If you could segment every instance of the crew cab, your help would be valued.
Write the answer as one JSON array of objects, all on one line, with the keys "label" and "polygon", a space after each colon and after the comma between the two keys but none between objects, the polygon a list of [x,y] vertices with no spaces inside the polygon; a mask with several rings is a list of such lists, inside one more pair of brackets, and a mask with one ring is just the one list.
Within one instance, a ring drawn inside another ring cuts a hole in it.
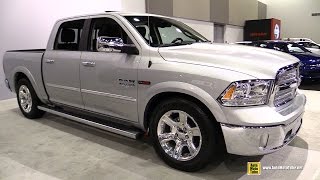
[{"label": "crew cab", "polygon": [[287,145],[295,138],[301,126],[306,101],[306,97],[299,92],[299,59],[284,53],[266,49],[243,46],[211,43],[204,37],[186,25],[172,18],[156,15],[113,12],[105,13],[74,17],[58,20],[53,28],[46,49],[7,51],[4,56],[4,68],[7,87],[17,93],[18,104],[24,116],[31,119],[40,118],[47,112],[114,133],[136,139],[144,135],[151,137],[156,153],[170,166],[185,171],[195,171],[202,168],[218,155],[218,151],[225,148],[228,153],[248,156],[272,153]]}]

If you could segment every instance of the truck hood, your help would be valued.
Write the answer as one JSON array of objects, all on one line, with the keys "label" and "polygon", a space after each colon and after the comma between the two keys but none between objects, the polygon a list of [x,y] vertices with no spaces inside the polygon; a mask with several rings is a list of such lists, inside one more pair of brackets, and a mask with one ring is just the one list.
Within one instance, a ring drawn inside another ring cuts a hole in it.
[{"label": "truck hood", "polygon": [[170,61],[184,63],[199,65],[209,66],[217,68],[221,68],[239,72],[261,79],[274,79],[279,69],[286,66],[299,62],[298,59],[288,54],[272,50],[262,48],[258,48],[240,45],[219,44],[201,43],[195,43],[195,44],[171,47],[167,47],[159,48],[159,53],[166,61]]}]

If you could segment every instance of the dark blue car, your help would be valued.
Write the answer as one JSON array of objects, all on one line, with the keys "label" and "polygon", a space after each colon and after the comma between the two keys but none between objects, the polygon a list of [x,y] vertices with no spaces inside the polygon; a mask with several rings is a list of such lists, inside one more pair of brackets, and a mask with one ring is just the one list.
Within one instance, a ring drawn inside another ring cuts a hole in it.
[{"label": "dark blue car", "polygon": [[[313,53],[297,43],[284,41],[258,41],[256,42],[250,42],[249,45],[247,41],[245,45],[248,45],[252,46],[265,48],[272,49],[284,52],[292,55],[296,57],[300,60],[301,64],[300,72],[302,80],[320,80],[320,55]],[[243,43],[238,43],[241,44]]]}]

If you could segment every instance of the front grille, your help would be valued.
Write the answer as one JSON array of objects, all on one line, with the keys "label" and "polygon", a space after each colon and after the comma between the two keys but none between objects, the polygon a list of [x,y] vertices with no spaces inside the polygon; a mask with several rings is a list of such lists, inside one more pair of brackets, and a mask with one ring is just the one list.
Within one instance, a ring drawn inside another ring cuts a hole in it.
[{"label": "front grille", "polygon": [[297,63],[280,69],[277,74],[276,81],[275,91],[274,104],[277,107],[281,106],[289,102],[294,99],[297,93],[297,89],[300,83],[299,67],[299,63]]}]

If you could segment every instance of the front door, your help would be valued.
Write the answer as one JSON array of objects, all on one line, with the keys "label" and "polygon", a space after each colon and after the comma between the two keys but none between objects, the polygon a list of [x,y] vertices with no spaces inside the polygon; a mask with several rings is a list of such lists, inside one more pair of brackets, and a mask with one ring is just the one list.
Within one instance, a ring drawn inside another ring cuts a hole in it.
[{"label": "front door", "polygon": [[125,120],[134,121],[138,121],[137,108],[137,73],[138,63],[140,59],[140,55],[128,55],[119,51],[107,52],[99,52],[96,45],[98,37],[104,36],[105,37],[117,37],[122,38],[125,44],[133,44],[126,32],[119,24],[118,22],[111,18],[107,18],[99,18],[93,19],[90,32],[88,44],[88,51],[82,53],[80,68],[81,90],[85,109],[95,112],[120,118]]},{"label": "front door", "polygon": [[85,20],[75,20],[73,21],[68,21],[61,24],[57,33],[57,37],[55,39],[53,50],[47,50],[44,55],[43,60],[43,76],[45,84],[46,89],[50,99],[50,101],[79,108],[83,108],[83,104],[80,89],[80,79],[79,68],[81,53],[79,50],[80,39]]}]

